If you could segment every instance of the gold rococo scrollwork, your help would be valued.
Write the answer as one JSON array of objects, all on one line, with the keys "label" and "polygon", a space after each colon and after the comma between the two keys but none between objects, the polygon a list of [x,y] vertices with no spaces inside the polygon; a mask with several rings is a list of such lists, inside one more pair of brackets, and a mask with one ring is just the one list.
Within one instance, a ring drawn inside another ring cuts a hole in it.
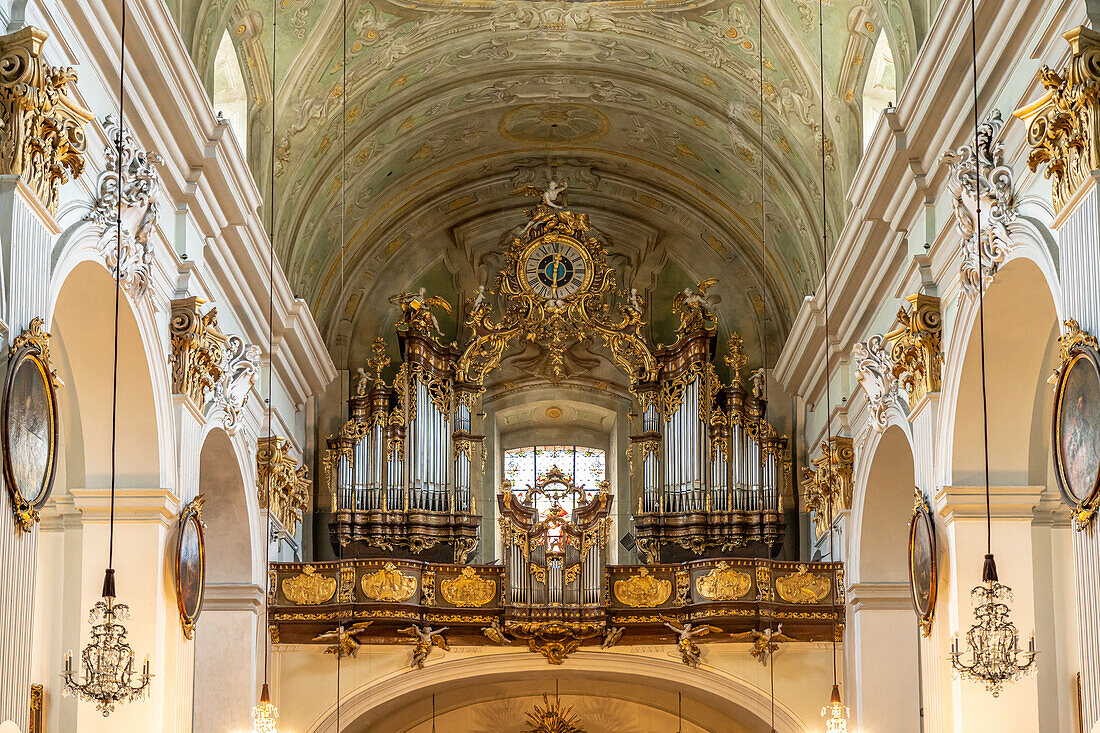
[{"label": "gold rococo scrollwork", "polygon": [[301,574],[283,580],[281,585],[284,596],[293,603],[299,605],[320,605],[329,601],[336,593],[338,582],[336,578],[317,574],[315,568],[311,565],[305,565]]},{"label": "gold rococo scrollwork", "polygon": [[298,523],[302,520],[303,512],[308,508],[311,481],[308,477],[308,469],[290,454],[290,442],[281,436],[266,436],[259,439],[257,446],[257,484],[260,506],[269,510],[287,532],[294,533]]},{"label": "gold rococo scrollwork", "polygon": [[496,595],[496,583],[494,579],[481,577],[470,567],[464,567],[459,576],[443,579],[439,583],[442,596],[450,604],[460,607],[481,607],[489,603]]},{"label": "gold rococo scrollwork", "polygon": [[781,599],[790,603],[801,604],[814,604],[819,603],[829,595],[832,589],[832,579],[828,576],[810,572],[808,565],[800,564],[797,572],[775,578],[775,585],[776,590]]},{"label": "gold rococo scrollwork", "polygon": [[908,391],[910,405],[914,405],[926,395],[940,390],[943,359],[942,350],[942,323],[939,298],[922,294],[907,296],[908,308],[900,308],[895,321],[895,328],[884,336],[891,343],[890,356],[894,379]]},{"label": "gold rococo scrollwork", "polygon": [[172,365],[173,391],[189,398],[201,412],[205,407],[207,392],[212,391],[222,377],[225,345],[229,337],[219,330],[216,307],[202,315],[200,308],[206,301],[198,295],[171,301],[170,333],[172,350],[170,358]]},{"label": "gold rococo scrollwork", "polygon": [[616,599],[627,606],[636,607],[655,607],[667,602],[672,592],[672,582],[666,579],[653,577],[647,568],[641,568],[637,574],[625,579],[616,580],[613,586]]},{"label": "gold rococo scrollwork", "polygon": [[822,442],[821,453],[813,459],[813,468],[802,468],[804,476],[802,487],[805,497],[807,510],[813,513],[817,538],[822,536],[829,530],[829,523],[840,511],[850,508],[852,499],[854,458],[853,442],[851,438],[834,435],[831,442]]},{"label": "gold rococo scrollwork", "polygon": [[402,573],[392,562],[386,562],[383,567],[374,573],[364,575],[361,580],[361,586],[364,594],[368,599],[381,602],[403,602],[408,600],[416,594],[418,585],[416,577]]},{"label": "gold rococo scrollwork", "polygon": [[700,596],[708,600],[734,601],[746,596],[752,585],[752,577],[749,573],[734,569],[727,561],[722,561],[707,574],[696,579],[696,589]]}]

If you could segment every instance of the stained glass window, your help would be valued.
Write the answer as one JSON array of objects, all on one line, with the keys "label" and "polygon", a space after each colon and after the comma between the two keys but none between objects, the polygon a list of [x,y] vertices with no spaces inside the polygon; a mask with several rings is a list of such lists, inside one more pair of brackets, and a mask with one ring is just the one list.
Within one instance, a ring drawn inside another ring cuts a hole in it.
[{"label": "stained glass window", "polygon": [[[504,479],[510,482],[514,493],[521,496],[534,486],[537,479],[543,479],[552,468],[557,467],[566,477],[571,477],[575,486],[584,489],[586,496],[590,498],[599,491],[599,484],[606,479],[606,455],[604,450],[579,446],[530,446],[505,451],[504,464]],[[550,497],[540,496],[535,499],[535,507],[542,521],[554,514],[563,519],[570,517],[575,507],[575,498],[571,497],[565,500],[559,508]],[[557,528],[552,529],[547,543],[552,546],[561,540],[561,529]]]}]

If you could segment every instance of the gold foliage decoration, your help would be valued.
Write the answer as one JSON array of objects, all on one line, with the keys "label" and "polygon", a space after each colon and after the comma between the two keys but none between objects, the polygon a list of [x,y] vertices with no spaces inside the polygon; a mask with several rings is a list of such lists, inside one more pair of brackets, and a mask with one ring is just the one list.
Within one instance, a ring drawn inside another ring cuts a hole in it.
[{"label": "gold foliage decoration", "polygon": [[647,568],[642,568],[638,574],[625,579],[615,581],[614,586],[615,597],[623,604],[633,607],[656,607],[668,601],[672,592],[672,584],[669,580],[656,578],[652,576]]},{"label": "gold foliage decoration", "polygon": [[364,575],[361,581],[363,591],[367,598],[381,602],[402,602],[411,598],[417,592],[417,581],[416,577],[404,574],[392,563],[388,562],[376,572],[368,575]]},{"label": "gold foliage decoration", "polygon": [[201,297],[194,296],[172,301],[170,323],[171,353],[173,392],[189,397],[200,411],[205,408],[207,393],[213,390],[221,378],[225,346],[228,336],[219,330],[216,308],[203,315],[199,309],[206,301]]},{"label": "gold foliage decoration", "polygon": [[445,579],[440,581],[440,588],[442,596],[447,602],[459,607],[480,607],[485,605],[493,599],[496,593],[496,581],[490,578],[482,578],[470,567],[464,567],[459,576]]},{"label": "gold foliage decoration", "polygon": [[714,600],[731,601],[740,599],[749,591],[752,581],[751,574],[732,568],[727,561],[723,561],[706,575],[696,578],[696,589],[702,597],[708,600]]},{"label": "gold foliage decoration", "polygon": [[320,605],[330,600],[335,594],[337,587],[337,579],[330,577],[316,574],[314,566],[305,565],[301,574],[283,580],[282,589],[284,596],[293,603],[300,605]]},{"label": "gold foliage decoration", "polygon": [[892,363],[893,377],[909,392],[909,405],[914,405],[928,393],[940,391],[943,359],[942,350],[942,323],[939,297],[916,294],[906,297],[910,307],[898,309],[894,329],[884,336],[891,343],[890,358]]}]

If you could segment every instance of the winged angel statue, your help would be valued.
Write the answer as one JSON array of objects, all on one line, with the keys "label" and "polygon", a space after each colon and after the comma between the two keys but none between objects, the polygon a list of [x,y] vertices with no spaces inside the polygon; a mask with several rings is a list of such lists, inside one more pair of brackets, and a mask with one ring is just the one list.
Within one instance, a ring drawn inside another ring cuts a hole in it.
[{"label": "winged angel statue", "polygon": [[442,634],[448,627],[437,630],[433,630],[431,626],[422,626],[414,625],[400,630],[400,634],[410,637],[414,642],[413,656],[410,668],[423,669],[425,661],[429,655],[433,646],[438,647],[445,652],[451,649]]},{"label": "winged angel statue", "polygon": [[705,624],[696,626],[689,622],[683,622],[660,614],[659,619],[671,630],[676,634],[678,647],[684,664],[694,667],[698,667],[701,656],[701,650],[695,641],[695,637],[700,637],[712,633],[721,633],[722,629],[714,626]]},{"label": "winged angel statue", "polygon": [[680,316],[681,322],[677,332],[682,332],[701,328],[712,316],[712,310],[720,301],[720,296],[707,293],[718,282],[718,278],[709,278],[701,281],[695,289],[688,287],[676,295],[673,301],[673,312]]},{"label": "winged angel statue", "polygon": [[429,327],[441,337],[443,336],[438,320],[431,309],[440,308],[448,313],[452,312],[449,302],[440,296],[426,296],[426,288],[421,287],[417,293],[401,293],[390,297],[389,302],[400,306],[403,314],[411,325],[419,325],[426,333],[430,332]]}]

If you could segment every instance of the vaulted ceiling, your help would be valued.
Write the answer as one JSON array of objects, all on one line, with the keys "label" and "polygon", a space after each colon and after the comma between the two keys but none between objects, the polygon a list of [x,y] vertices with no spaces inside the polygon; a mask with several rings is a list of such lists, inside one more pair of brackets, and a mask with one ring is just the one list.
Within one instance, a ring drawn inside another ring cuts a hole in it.
[{"label": "vaulted ceiling", "polygon": [[[764,171],[768,245],[762,278],[758,10],[754,0],[618,0],[614,2],[535,2],[528,0],[346,0],[347,65],[344,69],[344,5],[334,0],[277,0],[275,153],[276,247],[298,293],[310,302],[339,364],[355,364],[394,317],[386,298],[411,285],[426,284],[457,301],[493,277],[507,233],[524,223],[525,200],[509,194],[518,186],[559,176],[569,182],[571,207],[589,213],[625,283],[653,296],[689,280],[718,276],[724,327],[742,331],[751,350],[766,336],[777,351],[802,299],[816,284],[821,272],[821,99],[819,93],[817,3],[813,0],[763,0]],[[861,152],[861,98],[870,54],[880,31],[889,40],[900,86],[931,15],[927,0],[827,0],[824,4],[825,139],[830,233],[839,230],[846,212],[844,194]],[[249,93],[249,158],[262,189],[271,175],[271,3],[248,0],[177,0],[180,26],[200,73],[213,85],[214,56],[224,32],[233,39]],[[666,319],[669,302],[656,302],[651,320]]]}]

